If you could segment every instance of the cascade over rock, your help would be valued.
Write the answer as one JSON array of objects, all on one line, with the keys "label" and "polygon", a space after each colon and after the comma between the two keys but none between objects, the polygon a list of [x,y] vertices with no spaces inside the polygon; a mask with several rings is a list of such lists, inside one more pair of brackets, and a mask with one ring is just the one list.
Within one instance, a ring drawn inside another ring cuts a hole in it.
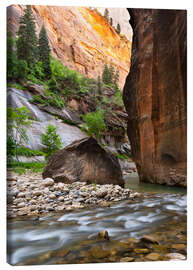
[{"label": "cascade over rock", "polygon": [[174,185],[186,185],[186,124],[186,37],[186,11],[180,10],[133,9],[128,9],[131,17],[130,22],[133,29],[133,41],[132,48],[131,69],[126,81],[124,88],[124,101],[128,116],[128,136],[131,143],[132,154],[137,166],[138,171],[141,181],[155,183]]},{"label": "cascade over rock", "polygon": [[52,178],[56,182],[72,183],[77,181],[82,182],[101,184],[117,184],[123,187],[124,183],[122,176],[121,168],[119,164],[118,159],[112,154],[107,152],[102,148],[100,146],[94,138],[90,137],[91,138],[86,138],[74,142],[63,149],[57,152],[51,156],[43,172],[43,178]]}]

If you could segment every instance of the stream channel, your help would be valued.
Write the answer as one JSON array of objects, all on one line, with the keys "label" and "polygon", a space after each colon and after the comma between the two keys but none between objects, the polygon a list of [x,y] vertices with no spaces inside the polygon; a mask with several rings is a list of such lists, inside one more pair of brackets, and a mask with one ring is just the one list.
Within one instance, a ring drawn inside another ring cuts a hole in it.
[{"label": "stream channel", "polygon": [[[147,261],[146,257],[148,253],[155,253],[159,254],[159,260],[164,260],[166,253],[180,253],[186,256],[186,210],[187,202],[186,189],[156,185],[139,183],[137,175],[125,177],[125,186],[131,189],[144,194],[144,198],[138,198],[132,201],[122,201],[105,208],[96,208],[79,210],[63,214],[54,214],[38,218],[20,217],[8,220],[8,229],[7,233],[8,241],[8,262],[13,265],[55,264],[74,263],[117,262],[122,258],[129,257],[131,261]],[[144,243],[138,240],[145,235],[150,235],[157,238],[160,244],[152,243]],[[106,229],[111,240],[97,239],[97,233]]]}]

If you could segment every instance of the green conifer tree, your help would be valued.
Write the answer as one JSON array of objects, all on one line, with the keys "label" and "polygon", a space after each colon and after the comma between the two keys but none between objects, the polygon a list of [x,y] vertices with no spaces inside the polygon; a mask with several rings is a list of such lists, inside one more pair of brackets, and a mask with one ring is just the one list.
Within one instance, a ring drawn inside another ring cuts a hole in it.
[{"label": "green conifer tree", "polygon": [[110,21],[110,25],[113,26],[113,20],[111,16]]},{"label": "green conifer tree", "polygon": [[101,87],[102,89],[101,84],[101,78],[102,77],[98,76],[97,80],[98,94],[101,95],[102,94],[102,90]]},{"label": "green conifer tree", "polygon": [[14,54],[13,50],[14,40],[11,32],[8,32],[7,35],[7,78],[8,80],[13,78],[14,68]]},{"label": "green conifer tree", "polygon": [[28,63],[28,67],[33,67],[37,60],[38,55],[37,52],[37,40],[35,30],[35,24],[33,14],[30,6],[28,4],[27,6],[24,14],[20,19],[17,43],[17,53],[18,59],[24,60]]},{"label": "green conifer tree", "polygon": [[121,32],[121,28],[119,22],[117,25],[116,31],[119,35]]},{"label": "green conifer tree", "polygon": [[108,66],[109,65],[105,64],[104,69],[102,75],[102,80],[105,84],[109,84],[110,82],[110,76],[108,75],[110,75]]},{"label": "green conifer tree", "polygon": [[45,76],[45,77],[49,78],[51,75],[50,58],[50,51],[49,41],[47,35],[46,30],[44,26],[45,25],[43,25],[40,32],[39,37],[39,47],[38,45],[39,53],[39,61],[43,62],[42,63],[43,69]]},{"label": "green conifer tree", "polygon": [[107,21],[109,21],[109,10],[106,8],[104,12],[104,16]]},{"label": "green conifer tree", "polygon": [[114,68],[112,64],[111,62],[109,69],[109,83],[113,83],[114,75],[114,71],[115,73]]}]

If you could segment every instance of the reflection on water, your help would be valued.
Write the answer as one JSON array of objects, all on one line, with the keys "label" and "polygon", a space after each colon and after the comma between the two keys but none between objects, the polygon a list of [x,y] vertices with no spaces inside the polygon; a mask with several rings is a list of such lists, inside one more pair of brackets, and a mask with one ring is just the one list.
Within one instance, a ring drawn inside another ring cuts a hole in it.
[{"label": "reflection on water", "polygon": [[163,185],[147,183],[139,182],[139,178],[137,173],[135,172],[133,172],[124,177],[125,183],[125,187],[128,188],[129,188],[138,192],[147,192],[166,193],[171,193],[186,194],[186,188],[180,187],[174,187]]}]

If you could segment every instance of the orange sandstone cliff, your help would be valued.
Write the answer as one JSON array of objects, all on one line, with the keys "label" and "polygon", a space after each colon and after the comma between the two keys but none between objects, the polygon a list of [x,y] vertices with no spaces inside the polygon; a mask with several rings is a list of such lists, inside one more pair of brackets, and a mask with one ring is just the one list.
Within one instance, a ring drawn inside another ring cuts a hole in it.
[{"label": "orange sandstone cliff", "polygon": [[186,11],[180,10],[168,10],[128,9],[131,17],[130,23],[133,29],[133,39],[132,50],[131,69],[126,81],[123,93],[125,106],[128,114],[128,134],[131,144],[133,157],[136,163],[139,175],[141,181],[171,185],[175,185],[186,186],[186,158],[187,154],[186,143],[186,112],[187,108],[186,91],[186,39]]},{"label": "orange sandstone cliff", "polygon": [[[119,86],[123,88],[127,74],[128,74],[130,65],[131,43],[128,37],[122,34],[119,35],[115,30],[97,10],[84,7],[71,7],[49,6],[37,6],[33,5],[32,8],[36,23],[37,32],[38,34],[43,23],[47,31],[48,36],[52,52],[53,55],[58,58],[69,68],[76,70],[89,77],[97,79],[98,75],[102,75],[103,68],[105,63],[114,65],[115,70],[119,69]],[[7,16],[8,26],[11,31],[16,35],[19,25],[19,17],[24,13],[25,6],[19,5],[13,5],[8,8]]]}]

